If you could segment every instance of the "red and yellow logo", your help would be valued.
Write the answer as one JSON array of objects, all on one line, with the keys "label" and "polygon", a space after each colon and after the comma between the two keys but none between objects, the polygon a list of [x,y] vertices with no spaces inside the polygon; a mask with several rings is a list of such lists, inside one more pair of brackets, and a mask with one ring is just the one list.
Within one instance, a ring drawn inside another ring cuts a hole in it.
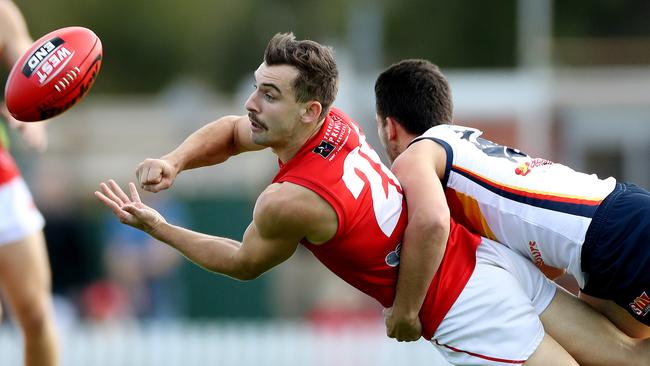
[{"label": "red and yellow logo", "polygon": [[633,312],[637,315],[645,317],[650,311],[650,298],[645,291],[633,301],[633,302],[629,304]]},{"label": "red and yellow logo", "polygon": [[515,170],[515,174],[523,176],[526,176],[530,171],[530,163],[528,162],[523,162],[525,163],[521,163]]},{"label": "red and yellow logo", "polygon": [[522,162],[515,170],[515,174],[525,176],[531,172],[533,168],[534,168],[546,165],[550,165],[554,164],[553,162],[548,160],[539,158],[536,158],[526,162]]},{"label": "red and yellow logo", "polygon": [[545,264],[540,251],[537,246],[537,243],[534,241],[529,241],[529,248],[533,259],[536,266],[541,267],[545,266]]}]

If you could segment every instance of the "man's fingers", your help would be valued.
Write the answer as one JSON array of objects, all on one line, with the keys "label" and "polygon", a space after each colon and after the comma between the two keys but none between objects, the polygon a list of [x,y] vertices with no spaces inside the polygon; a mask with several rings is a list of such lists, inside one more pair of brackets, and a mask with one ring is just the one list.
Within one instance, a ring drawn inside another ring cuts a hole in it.
[{"label": "man's fingers", "polygon": [[136,174],[138,181],[139,185],[142,187],[153,182],[150,181],[155,172],[156,169],[152,169],[152,164],[148,159],[143,162],[139,164]]},{"label": "man's fingers", "polygon": [[94,195],[114,212],[114,213],[121,221],[126,219],[127,217],[121,208],[115,201],[108,197],[103,193],[98,191],[95,191]]},{"label": "man's fingers", "polygon": [[394,338],[399,342],[409,342],[416,341],[420,338],[420,334],[412,334],[408,333],[410,334],[395,334],[389,335],[390,338]]},{"label": "man's fingers", "polygon": [[169,188],[170,185],[168,180],[162,180],[160,183],[156,184],[152,187],[152,192],[158,192],[165,189]]},{"label": "man's fingers", "polygon": [[133,202],[139,203],[143,202],[141,200],[135,184],[132,182],[129,183],[129,188],[132,200],[133,200]]},{"label": "man's fingers", "polygon": [[124,206],[121,209],[136,217],[140,216],[141,210],[136,207],[136,206],[132,204],[128,204]]},{"label": "man's fingers", "polygon": [[158,185],[143,184],[141,185],[141,189],[142,189],[149,192],[155,193],[159,191],[159,190],[156,189],[156,186]]},{"label": "man's fingers", "polygon": [[127,203],[131,201],[124,191],[121,188],[113,179],[108,180],[108,184],[111,189],[120,199],[123,203]]},{"label": "man's fingers", "polygon": [[141,188],[146,191],[155,193],[166,189],[170,187],[170,181],[167,179],[163,179],[162,181],[156,184],[155,183],[149,184],[145,184],[141,185]]},{"label": "man's fingers", "polygon": [[416,340],[420,337],[418,335],[417,339],[416,336],[412,334],[408,333],[410,334],[404,334],[399,336],[401,337],[398,337],[398,340],[402,342],[408,342]]},{"label": "man's fingers", "polygon": [[163,172],[161,167],[157,166],[151,166],[153,165],[152,163],[147,171],[147,178],[145,183],[148,184],[158,184],[162,180]]},{"label": "man's fingers", "polygon": [[111,189],[106,183],[102,182],[100,185],[101,192],[105,195],[104,196],[108,198],[118,205],[118,207],[123,205],[124,203]]},{"label": "man's fingers", "polygon": [[112,200],[105,195],[104,193],[97,191],[95,191],[94,194],[97,198],[110,208],[112,209],[117,208],[118,210],[120,209],[118,205]]},{"label": "man's fingers", "polygon": [[144,170],[144,178],[142,182],[144,184],[149,184],[150,182],[151,164],[146,164],[146,165],[143,170]]},{"label": "man's fingers", "polygon": [[140,163],[136,169],[135,173],[138,184],[142,185],[141,174],[142,176],[142,168],[144,164],[145,163]]}]

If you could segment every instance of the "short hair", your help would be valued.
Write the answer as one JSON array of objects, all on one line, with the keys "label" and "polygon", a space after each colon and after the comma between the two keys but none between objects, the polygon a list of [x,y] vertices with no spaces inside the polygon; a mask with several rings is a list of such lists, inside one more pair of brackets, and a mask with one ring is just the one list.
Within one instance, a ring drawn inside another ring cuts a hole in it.
[{"label": "short hair", "polygon": [[379,75],[375,84],[376,110],[380,118],[394,117],[409,133],[419,135],[435,125],[453,122],[453,105],[450,88],[446,79],[437,66],[426,60],[418,59],[411,59],[401,61],[390,66]]},{"label": "short hair", "polygon": [[293,33],[277,33],[269,42],[264,54],[264,62],[268,65],[291,65],[300,71],[293,84],[297,102],[306,102],[310,100],[316,100],[320,102],[323,108],[320,117],[323,118],[328,112],[335,99],[338,89],[338,71],[332,48],[310,40],[296,40]]}]

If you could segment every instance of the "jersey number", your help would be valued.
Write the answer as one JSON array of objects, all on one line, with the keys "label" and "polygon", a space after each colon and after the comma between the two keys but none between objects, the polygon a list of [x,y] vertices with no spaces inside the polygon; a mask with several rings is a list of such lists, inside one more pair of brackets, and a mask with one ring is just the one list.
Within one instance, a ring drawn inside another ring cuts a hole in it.
[{"label": "jersey number", "polygon": [[[379,156],[370,147],[365,141],[365,136],[360,135],[361,145],[348,154],[344,163],[343,181],[348,189],[357,200],[367,182],[369,185],[373,202],[373,208],[377,222],[383,233],[387,236],[391,236],[401,216],[403,195],[395,177],[381,162]],[[363,179],[359,172],[363,174],[366,179]]]}]

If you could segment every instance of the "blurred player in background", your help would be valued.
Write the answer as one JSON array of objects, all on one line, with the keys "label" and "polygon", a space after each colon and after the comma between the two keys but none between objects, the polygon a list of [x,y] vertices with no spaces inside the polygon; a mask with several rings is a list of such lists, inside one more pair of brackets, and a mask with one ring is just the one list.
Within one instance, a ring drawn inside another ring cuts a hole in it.
[{"label": "blurred player in background", "polygon": [[[146,321],[151,320],[167,320],[180,316],[182,306],[181,285],[178,273],[179,267],[183,260],[172,248],[162,245],[144,232],[119,224],[112,216],[107,214],[104,226],[105,230],[104,237],[105,244],[104,255],[104,264],[108,280],[126,293],[128,301],[128,315],[133,318]],[[188,222],[187,214],[182,204],[169,196],[157,195],[150,200],[150,205],[160,212],[164,212],[169,220],[182,225]]]},{"label": "blurred player in background", "polygon": [[[53,317],[51,290],[51,274],[43,232],[44,220],[34,204],[30,193],[14,161],[7,150],[6,133],[1,133],[5,138],[0,144],[0,289],[8,302],[13,316],[22,330],[24,336],[25,362],[27,366],[43,366],[56,365],[58,356],[57,341]],[[11,67],[33,43],[27,29],[25,21],[15,4],[7,0],[0,0],[0,57],[7,68]],[[18,130],[27,143],[39,151],[44,151],[47,146],[47,138],[44,123],[24,123],[17,121],[11,117],[2,102],[1,108],[2,116],[9,126]]]},{"label": "blurred player in background", "polygon": [[[399,267],[402,236],[411,243],[410,253],[403,263],[412,275],[405,287],[408,293],[411,285],[426,292],[417,311],[421,335],[432,341],[451,363],[465,365],[527,364],[532,365],[576,365],[571,356],[545,332],[539,318],[556,319],[559,308],[572,308],[571,316],[582,311],[599,319],[605,319],[567,294],[556,296],[555,286],[528,262],[504,246],[471,234],[444,215],[433,226],[416,216],[421,212],[408,213],[409,225],[406,229],[407,214],[401,187],[370,146],[356,124],[340,110],[331,107],[337,91],[338,74],[332,51],[312,41],[296,41],[292,34],[277,34],[269,43],[262,63],[255,73],[256,86],[245,105],[249,115],[224,117],[196,131],[171,153],[159,159],[146,159],[136,171],[141,188],[155,192],[169,188],[181,171],[220,163],[238,153],[270,147],[278,157],[280,169],[273,181],[257,199],[252,221],[244,234],[242,242],[195,232],[167,223],[159,213],[141,202],[135,184],[129,184],[130,197],[112,180],[102,184],[96,195],[123,223],[137,228],[177,249],[197,264],[209,270],[243,280],[253,279],[292,256],[299,243],[304,245],[327,267],[350,284],[376,299],[387,308],[393,304]],[[431,258],[431,236],[446,242],[445,254],[438,262],[413,260],[419,252],[421,257]],[[592,363],[605,365],[624,364],[624,360],[607,358]],[[650,359],[647,354],[636,354],[629,361],[639,365]],[[568,317],[566,331],[574,332],[572,319]]]},{"label": "blurred player in background", "polygon": [[[643,317],[650,307],[650,301],[640,301],[634,296],[645,296],[650,280],[650,251],[645,248],[650,237],[650,194],[632,185],[616,184],[613,177],[603,181],[542,159],[532,159],[518,150],[507,148],[480,138],[480,131],[470,128],[451,125],[453,107],[450,88],[445,78],[436,66],[425,60],[405,60],[386,69],[378,78],[375,85],[378,132],[401,182],[417,179],[421,189],[439,193],[430,205],[448,201],[452,217],[478,233],[502,242],[540,267],[550,266],[568,270],[578,281],[585,292],[602,297],[594,305],[630,336],[646,338],[648,319]],[[618,331],[597,322],[585,321],[585,330],[572,341],[556,337],[569,351],[578,342],[592,343],[594,356],[602,351],[612,353],[622,338]],[[401,173],[405,160],[412,162],[416,169]],[[596,338],[618,340],[599,348]],[[407,300],[407,296],[396,301],[418,304],[419,296]],[[649,346],[648,342],[626,340],[628,344]],[[554,334],[551,327],[544,323],[548,332]],[[624,309],[638,317],[635,321]],[[614,309],[614,300],[621,306]]]}]

